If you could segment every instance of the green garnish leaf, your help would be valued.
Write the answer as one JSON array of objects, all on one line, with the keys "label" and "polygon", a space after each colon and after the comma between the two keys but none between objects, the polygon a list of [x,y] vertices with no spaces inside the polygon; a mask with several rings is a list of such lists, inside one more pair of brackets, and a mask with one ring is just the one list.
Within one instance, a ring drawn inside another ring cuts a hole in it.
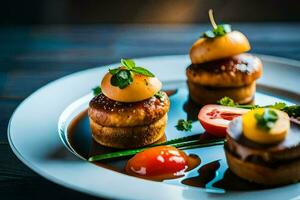
[{"label": "green garnish leaf", "polygon": [[272,108],[280,110],[284,109],[286,106],[286,104],[282,102],[277,102],[273,105],[270,105],[269,108]]},{"label": "green garnish leaf", "polygon": [[113,75],[117,74],[121,69],[120,68],[116,68],[114,69],[109,69],[109,73]]},{"label": "green garnish leaf", "polygon": [[101,91],[101,87],[97,86],[98,87],[94,87],[92,90],[94,95],[96,96],[100,94],[101,94],[102,90]]},{"label": "green garnish leaf", "polygon": [[154,96],[161,101],[165,100],[164,99],[164,93],[162,91],[158,91]]},{"label": "green garnish leaf", "polygon": [[224,106],[234,107],[236,105],[234,101],[230,98],[228,97],[224,97],[217,102],[217,103]]},{"label": "green garnish leaf", "polygon": [[253,109],[261,107],[257,105],[240,105],[234,102],[234,100],[228,97],[224,97],[222,98],[218,101],[216,102],[219,104],[225,106],[234,107],[248,109]]},{"label": "green garnish leaf", "polygon": [[118,87],[121,89],[125,88],[126,87],[132,83],[133,81],[133,79],[130,71],[126,70],[120,70],[120,71],[112,76],[110,81],[111,85]]},{"label": "green garnish leaf", "polygon": [[273,127],[275,123],[278,119],[278,117],[277,113],[273,110],[269,109],[265,109],[265,111],[261,114],[256,113],[255,116],[255,118],[257,122],[258,127],[268,130],[269,130]]},{"label": "green garnish leaf", "polygon": [[178,121],[176,126],[174,126],[178,129],[176,130],[183,131],[191,131],[192,127],[192,120],[187,120],[181,119],[179,120]]},{"label": "green garnish leaf", "polygon": [[299,118],[300,118],[300,105],[294,105],[292,106],[287,106],[282,109],[282,111],[286,112],[290,117]]},{"label": "green garnish leaf", "polygon": [[155,75],[148,70],[142,67],[138,67],[136,66],[134,61],[129,59],[121,59],[121,62],[122,66],[114,69],[109,69],[110,74],[114,75],[112,76],[110,81],[111,83],[111,85],[118,87],[121,89],[125,88],[133,82],[133,74],[131,73],[140,74],[149,77],[154,77]]},{"label": "green garnish leaf", "polygon": [[227,97],[224,97],[218,101],[218,104],[225,106],[235,107],[240,108],[248,109],[263,108],[271,108],[279,110],[286,112],[289,116],[289,117],[300,118],[300,105],[296,105],[288,106],[284,103],[282,102],[276,102],[275,104],[271,105],[264,106],[254,105],[240,105],[235,103],[231,98]]},{"label": "green garnish leaf", "polygon": [[217,27],[212,30],[209,30],[203,33],[202,37],[209,38],[211,39],[217,37],[223,36],[228,33],[232,31],[231,29],[231,25],[227,24],[223,24],[221,25],[217,25]]},{"label": "green garnish leaf", "polygon": [[231,32],[231,25],[227,24],[221,24],[223,25],[218,25],[216,29],[213,30],[214,34],[217,36],[222,36],[226,34],[227,33]]},{"label": "green garnish leaf", "polygon": [[121,59],[121,63],[126,69],[130,70],[134,68],[136,66],[134,61],[130,59]]},{"label": "green garnish leaf", "polygon": [[130,70],[138,74],[141,74],[148,77],[154,77],[155,75],[148,70],[142,67],[135,67]]}]

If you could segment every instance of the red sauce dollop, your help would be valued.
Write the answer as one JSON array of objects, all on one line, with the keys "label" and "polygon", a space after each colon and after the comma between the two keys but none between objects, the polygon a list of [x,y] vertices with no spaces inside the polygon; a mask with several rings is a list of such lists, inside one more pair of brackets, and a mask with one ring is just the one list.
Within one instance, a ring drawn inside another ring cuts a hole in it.
[{"label": "red sauce dollop", "polygon": [[182,151],[170,146],[159,146],[157,147],[149,148],[137,154],[132,158],[128,162],[125,169],[126,173],[133,176],[137,176],[143,178],[155,180],[162,180],[175,178],[183,176],[185,171],[189,170],[195,167],[200,163],[200,159],[196,156],[188,156]]}]

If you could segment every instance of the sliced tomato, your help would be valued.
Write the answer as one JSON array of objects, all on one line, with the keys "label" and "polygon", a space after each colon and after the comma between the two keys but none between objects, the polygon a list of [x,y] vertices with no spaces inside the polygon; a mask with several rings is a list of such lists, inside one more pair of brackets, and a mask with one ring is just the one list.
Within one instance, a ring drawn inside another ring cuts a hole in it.
[{"label": "sliced tomato", "polygon": [[242,115],[243,114],[249,111],[248,109],[237,108],[218,105],[209,105],[203,106],[199,113],[198,118],[201,124],[206,131],[211,134],[220,137],[225,137],[226,135],[226,130],[231,120]]}]

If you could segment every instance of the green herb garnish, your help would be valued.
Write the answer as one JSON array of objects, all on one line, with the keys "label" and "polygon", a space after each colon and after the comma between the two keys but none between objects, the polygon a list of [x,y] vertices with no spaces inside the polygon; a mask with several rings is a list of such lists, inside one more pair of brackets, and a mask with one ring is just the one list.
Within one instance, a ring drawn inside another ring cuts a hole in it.
[{"label": "green herb garnish", "polygon": [[224,97],[217,102],[217,103],[221,105],[226,106],[232,107],[236,106],[236,105],[233,99],[232,99],[228,97]]},{"label": "green herb garnish", "polygon": [[176,130],[183,131],[191,131],[192,127],[192,120],[187,120],[181,119],[179,120],[178,121],[176,126],[174,126],[178,129]]},{"label": "green herb garnish", "polygon": [[146,69],[142,67],[135,67],[130,71],[137,73],[135,74],[139,74],[149,77],[154,77],[155,75]]},{"label": "green herb garnish", "polygon": [[211,23],[213,27],[213,29],[211,30],[209,30],[203,33],[202,37],[206,38],[210,38],[211,39],[216,37],[223,36],[228,33],[232,31],[231,29],[231,25],[227,24],[225,24],[217,25],[214,19],[213,15],[213,11],[211,8],[209,11],[209,18]]},{"label": "green herb garnish", "polygon": [[224,97],[218,101],[216,102],[219,104],[224,106],[233,107],[248,109],[253,109],[258,108],[261,106],[255,105],[240,105],[234,102],[235,101],[228,97]]},{"label": "green herb garnish", "polygon": [[101,87],[97,86],[98,87],[94,87],[92,90],[94,95],[96,96],[100,94],[102,92]]},{"label": "green herb garnish", "polygon": [[281,110],[285,112],[290,116],[296,118],[298,118],[300,121],[300,105],[295,105],[291,106],[287,106],[281,109]]},{"label": "green herb garnish", "polygon": [[90,157],[88,160],[92,162],[94,161],[98,161],[115,158],[120,158],[135,155],[135,154],[152,147],[159,146],[167,145],[172,146],[178,148],[182,150],[196,148],[200,148],[217,145],[221,145],[224,144],[224,139],[219,138],[217,139],[210,139],[202,140],[204,141],[199,140],[200,134],[190,136],[174,139],[166,142],[155,144],[150,145],[146,147],[139,148],[119,151],[105,154],[97,155]]},{"label": "green herb garnish", "polygon": [[118,87],[121,89],[125,88],[126,87],[132,83],[133,81],[133,79],[130,71],[128,70],[119,70],[117,73],[112,76],[110,81],[111,85]]},{"label": "green herb garnish", "polygon": [[165,100],[164,99],[164,93],[162,91],[158,91],[154,96],[161,101]]},{"label": "green herb garnish", "polygon": [[118,87],[121,89],[125,88],[126,87],[132,83],[133,81],[132,73],[139,74],[149,77],[154,77],[155,75],[146,69],[145,68],[136,66],[135,62],[133,60],[127,59],[121,59],[121,62],[122,66],[114,69],[109,69],[109,71],[112,75],[112,77],[110,81],[111,85]]},{"label": "green herb garnish", "polygon": [[241,108],[247,109],[264,108],[271,108],[280,110],[286,112],[290,117],[299,118],[300,116],[300,105],[296,105],[288,106],[284,103],[282,102],[278,102],[272,105],[263,106],[255,105],[240,105],[235,103],[231,98],[227,97],[224,97],[218,101],[218,104],[225,106]]},{"label": "green herb garnish", "polygon": [[257,122],[258,127],[268,130],[269,130],[273,127],[275,123],[278,119],[278,117],[277,113],[273,110],[266,108],[262,114],[258,114],[258,113],[255,114],[255,118]]}]

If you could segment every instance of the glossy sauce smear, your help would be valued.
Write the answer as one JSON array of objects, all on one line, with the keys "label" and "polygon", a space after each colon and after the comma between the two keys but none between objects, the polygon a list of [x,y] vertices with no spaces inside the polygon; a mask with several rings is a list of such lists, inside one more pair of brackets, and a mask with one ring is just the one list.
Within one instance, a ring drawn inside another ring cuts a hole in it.
[{"label": "glossy sauce smear", "polygon": [[182,151],[170,146],[157,146],[159,147],[154,147],[143,151],[137,154],[128,161],[124,171],[129,175],[136,176],[142,178],[154,180],[159,181],[181,177],[185,174],[186,171],[193,169],[200,164],[200,159],[196,155],[192,155],[188,156]]}]

